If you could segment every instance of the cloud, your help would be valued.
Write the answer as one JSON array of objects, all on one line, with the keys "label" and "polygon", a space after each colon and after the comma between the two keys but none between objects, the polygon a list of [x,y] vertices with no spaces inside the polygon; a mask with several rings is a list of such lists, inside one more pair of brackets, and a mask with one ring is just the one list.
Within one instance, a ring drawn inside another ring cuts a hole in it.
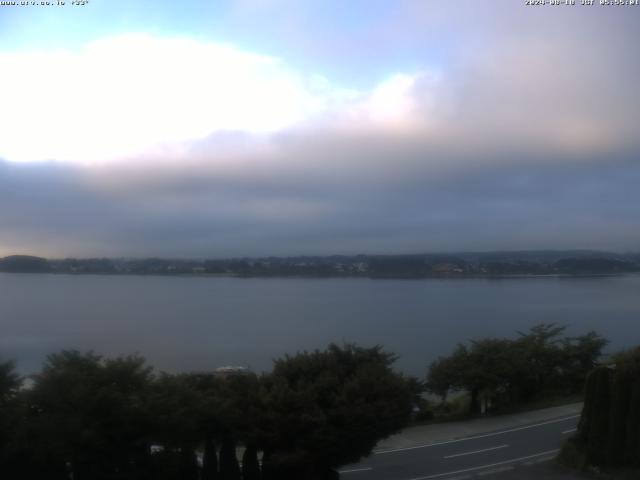
[{"label": "cloud", "polygon": [[[409,71],[394,71],[374,79],[366,89],[340,85],[318,73],[298,69],[277,57],[252,53],[232,46],[184,37],[160,37],[139,33],[99,39],[76,50],[0,52],[0,67],[9,74],[3,77],[0,155],[12,161],[56,160],[81,162],[112,161],[181,151],[185,145],[235,132],[245,134],[242,147],[284,133],[304,130],[323,131],[401,135],[411,134],[447,148],[489,151],[548,148],[579,154],[637,145],[635,121],[640,104],[638,97],[631,94],[640,65],[618,51],[617,44],[631,44],[638,34],[620,28],[613,39],[610,34],[613,24],[594,25],[591,18],[570,18],[561,26],[555,20],[543,22],[537,13],[528,18],[520,12],[489,19],[476,7],[455,15],[450,10],[416,9],[402,10],[395,31],[393,17],[387,28],[401,38],[409,29],[417,39],[434,26],[434,18],[442,23],[456,18],[465,28],[459,32],[468,45],[450,40],[449,58],[438,65],[424,65]],[[594,45],[591,39],[595,32],[603,38]],[[471,23],[476,14],[485,21]],[[237,147],[227,141],[222,148]],[[540,41],[540,37],[550,37],[554,41]]]},{"label": "cloud", "polygon": [[185,38],[164,38],[141,34],[129,34],[95,41],[77,50],[35,51],[0,53],[0,67],[6,74],[0,96],[3,107],[0,125],[4,135],[0,141],[0,154],[13,161],[36,161],[50,159],[80,162],[113,160],[204,137],[214,132],[236,131],[257,134],[277,132],[322,116],[336,113],[361,122],[371,121],[380,124],[401,122],[413,105],[408,92],[415,79],[409,75],[398,75],[384,81],[370,93],[334,86],[324,77],[297,71],[277,58],[245,52],[231,46]]},{"label": "cloud", "polygon": [[1,53],[0,65],[5,74],[0,100],[4,107],[0,126],[5,134],[0,144],[1,154],[12,160],[36,160],[49,159],[83,161],[102,160],[143,151],[147,148],[205,136],[215,130],[270,131],[280,129],[298,121],[316,107],[317,101],[301,76],[275,58],[246,53],[228,46],[201,42],[185,38],[158,38],[141,34],[131,34],[96,41],[74,51]]},{"label": "cloud", "polygon": [[35,253],[57,257],[102,255],[113,256],[221,257],[225,256],[354,253],[387,253],[432,251],[546,248],[604,248],[633,251],[640,244],[638,183],[640,167],[634,158],[596,158],[542,163],[522,157],[521,163],[495,164],[478,158],[476,167],[456,157],[457,167],[429,167],[420,160],[420,150],[399,152],[405,165],[396,169],[384,150],[373,164],[356,143],[349,155],[360,154],[360,168],[355,161],[340,163],[344,145],[327,145],[296,167],[297,150],[260,158],[265,164],[257,167],[251,161],[227,170],[203,159],[187,165],[162,164],[152,172],[141,166],[123,165],[98,171],[91,167],[5,164],[0,170],[0,199],[3,229],[0,233],[0,254]]},{"label": "cloud", "polygon": [[[4,109],[0,121],[0,154],[11,160],[54,158],[73,162],[0,164],[0,252],[64,255],[207,256],[346,253],[390,253],[407,251],[550,248],[637,249],[640,243],[638,182],[640,173],[637,127],[640,97],[634,93],[640,62],[619,45],[632,45],[638,34],[629,21],[611,10],[598,10],[598,16],[585,9],[552,15],[510,8],[497,15],[472,6],[462,11],[403,2],[367,47],[380,46],[381,61],[388,61],[390,44],[399,48],[437,38],[447,44],[448,58],[434,64],[426,61],[411,69],[393,69],[356,88],[292,65],[276,57],[253,54],[230,46],[184,38],[163,38],[136,34],[101,40],[75,51],[1,53],[0,66],[13,72],[0,94]],[[58,72],[43,90],[44,73]]]}]

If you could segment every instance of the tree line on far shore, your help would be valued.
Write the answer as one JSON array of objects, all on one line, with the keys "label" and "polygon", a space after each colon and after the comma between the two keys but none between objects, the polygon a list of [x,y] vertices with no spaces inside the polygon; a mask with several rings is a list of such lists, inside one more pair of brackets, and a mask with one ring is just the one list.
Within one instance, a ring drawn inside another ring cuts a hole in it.
[{"label": "tree line on far shore", "polygon": [[469,276],[556,275],[604,275],[640,272],[640,254],[618,254],[605,252],[572,251],[562,252],[511,252],[398,255],[347,255],[216,259],[174,259],[152,258],[131,259],[85,258],[48,259],[24,255],[16,255],[0,258],[0,272],[22,273],[166,275],[220,275],[249,277],[300,276],[394,278],[464,277]]}]

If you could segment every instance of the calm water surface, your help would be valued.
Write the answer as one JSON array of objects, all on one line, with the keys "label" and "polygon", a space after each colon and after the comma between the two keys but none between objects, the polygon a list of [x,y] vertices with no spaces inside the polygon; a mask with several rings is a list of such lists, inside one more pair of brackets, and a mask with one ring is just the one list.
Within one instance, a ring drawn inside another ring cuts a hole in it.
[{"label": "calm water surface", "polygon": [[63,348],[91,349],[109,355],[140,352],[155,366],[169,370],[207,369],[225,365],[245,365],[257,371],[269,370],[272,358],[302,349],[322,348],[330,342],[352,341],[362,345],[381,344],[400,355],[396,368],[412,374],[423,375],[430,360],[447,353],[459,342],[485,336],[512,336],[538,322],[555,322],[568,325],[570,334],[580,334],[593,329],[609,338],[614,349],[640,344],[640,276],[573,278],[539,278],[428,280],[311,279],[250,279],[230,278],[8,274],[0,274],[0,357],[16,359],[22,372],[36,371],[47,354]]}]

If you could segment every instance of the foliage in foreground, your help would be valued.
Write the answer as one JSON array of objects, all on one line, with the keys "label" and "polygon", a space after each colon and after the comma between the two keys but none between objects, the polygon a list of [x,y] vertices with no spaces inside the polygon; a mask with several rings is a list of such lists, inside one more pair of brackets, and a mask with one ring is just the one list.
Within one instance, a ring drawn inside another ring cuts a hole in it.
[{"label": "foliage in foreground", "polygon": [[[273,372],[259,376],[252,374],[219,375],[204,373],[156,375],[143,359],[136,356],[108,359],[89,353],[66,351],[49,356],[40,373],[34,376],[32,387],[20,389],[21,380],[16,374],[12,363],[0,363],[0,478],[8,480],[66,479],[73,475],[74,480],[178,480],[317,479],[334,478],[334,468],[369,454],[379,440],[399,430],[408,423],[416,392],[416,383],[390,370],[395,357],[378,347],[368,348],[330,345],[327,350],[301,353],[276,360]],[[242,469],[236,456],[236,445],[245,446]],[[258,460],[258,451],[263,452],[262,468]]]},{"label": "foliage in foreground", "polygon": [[589,374],[586,384],[585,402],[577,433],[564,447],[560,459],[573,467],[584,468],[588,466],[631,467],[640,468],[640,347],[615,356],[615,365],[598,367]]},{"label": "foliage in foreground", "polygon": [[442,398],[443,403],[450,391],[467,391],[470,396],[470,413],[475,414],[488,409],[515,405],[551,396],[575,394],[582,391],[586,376],[595,366],[607,341],[595,332],[576,337],[561,336],[566,328],[553,324],[538,324],[515,339],[491,338],[471,341],[469,345],[460,344],[450,356],[441,357],[430,365],[427,377],[427,389]]}]

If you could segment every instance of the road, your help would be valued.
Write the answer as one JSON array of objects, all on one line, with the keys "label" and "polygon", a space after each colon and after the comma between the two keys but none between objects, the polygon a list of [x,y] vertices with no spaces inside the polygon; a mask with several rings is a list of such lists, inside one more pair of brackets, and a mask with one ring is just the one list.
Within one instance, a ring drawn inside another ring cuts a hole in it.
[{"label": "road", "polygon": [[[344,468],[340,471],[342,480],[458,480],[489,477],[495,474],[512,471],[548,461],[555,457],[562,442],[575,430],[580,415],[569,415],[534,423],[435,443],[383,450],[379,450],[361,462]],[[516,475],[503,475],[510,478],[520,478]]]}]

